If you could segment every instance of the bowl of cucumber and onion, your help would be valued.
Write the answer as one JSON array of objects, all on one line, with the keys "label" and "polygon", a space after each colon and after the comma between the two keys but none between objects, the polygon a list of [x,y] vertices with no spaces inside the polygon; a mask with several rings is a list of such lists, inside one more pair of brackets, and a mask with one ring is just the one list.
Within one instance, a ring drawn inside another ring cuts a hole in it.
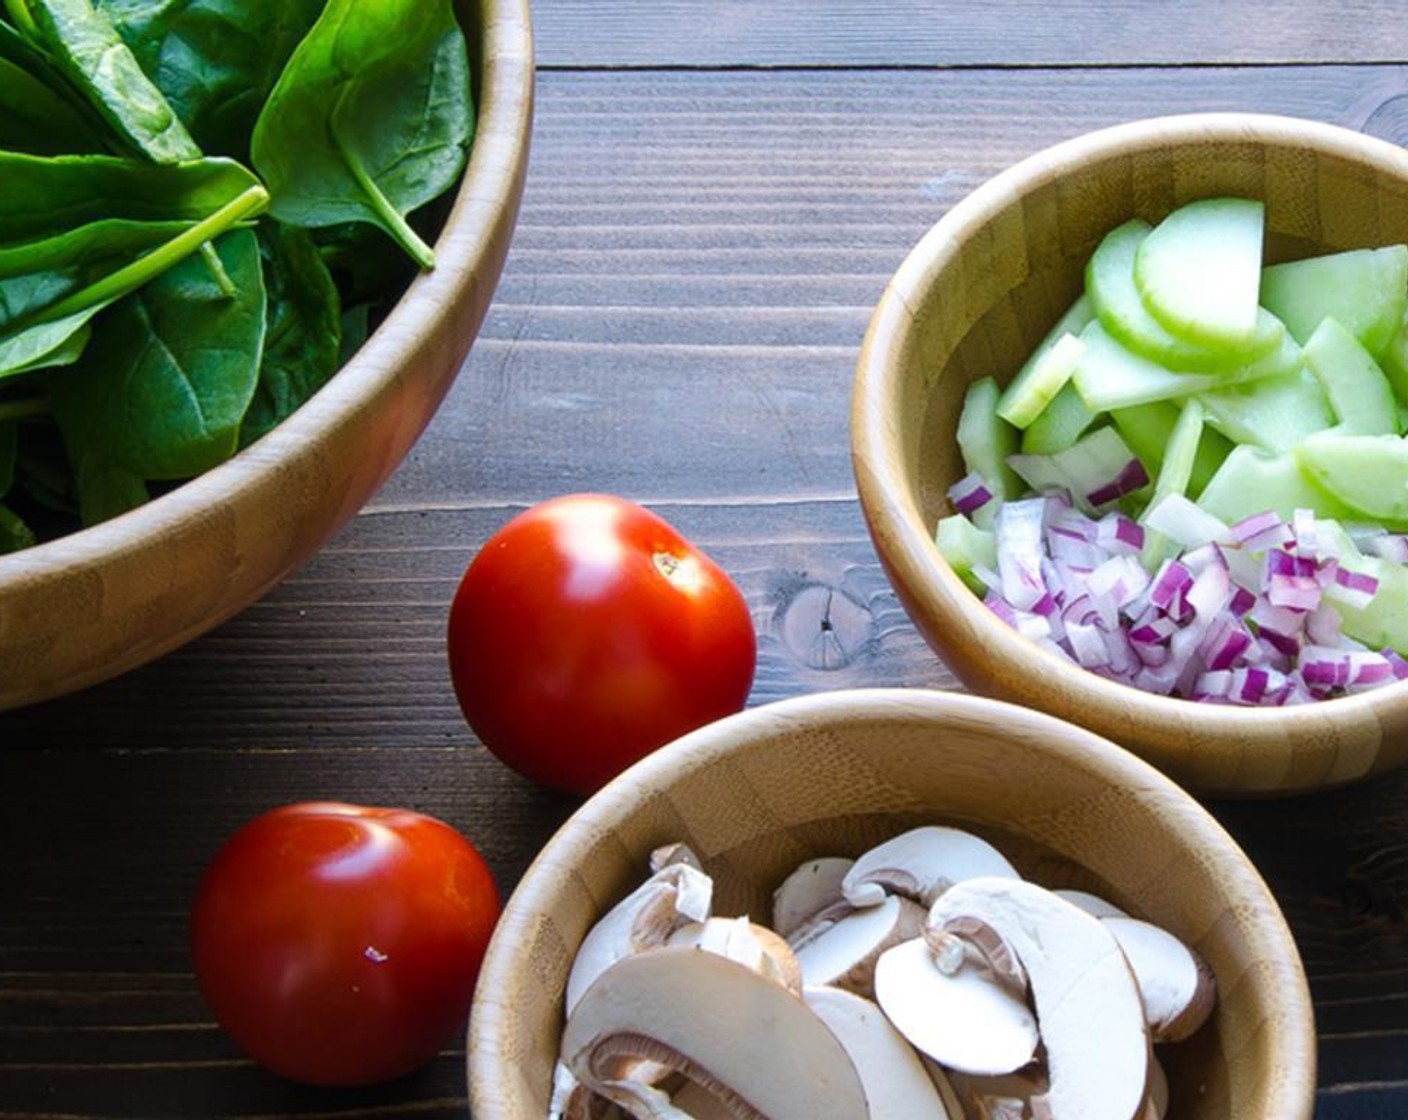
[{"label": "bowl of cucumber and onion", "polygon": [[1135,122],[1074,139],[1031,157],[983,186],[944,216],[901,266],[875,310],[858,365],[851,442],[860,498],[883,566],[919,630],[969,688],[1059,714],[1121,742],[1196,790],[1218,795],[1292,793],[1358,780],[1408,759],[1408,392],[1408,155],[1393,145],[1326,124],[1251,114],[1202,114]]}]

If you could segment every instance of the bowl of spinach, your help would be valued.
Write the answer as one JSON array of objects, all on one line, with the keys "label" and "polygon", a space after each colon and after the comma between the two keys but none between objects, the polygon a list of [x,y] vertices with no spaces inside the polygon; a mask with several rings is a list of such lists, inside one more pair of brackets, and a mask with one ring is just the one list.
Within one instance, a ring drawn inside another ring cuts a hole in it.
[{"label": "bowl of spinach", "polygon": [[317,550],[380,486],[423,431],[467,357],[502,270],[522,194],[533,114],[532,31],[526,0],[0,0],[0,529],[0,710],[83,688],[159,656],[248,606]]}]

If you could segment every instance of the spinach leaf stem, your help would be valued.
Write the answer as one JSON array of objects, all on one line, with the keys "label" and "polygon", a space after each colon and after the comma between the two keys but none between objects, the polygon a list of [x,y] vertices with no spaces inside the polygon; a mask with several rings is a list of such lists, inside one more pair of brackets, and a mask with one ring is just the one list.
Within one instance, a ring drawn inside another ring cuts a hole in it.
[{"label": "spinach leaf stem", "polygon": [[210,215],[143,256],[39,312],[27,326],[58,320],[90,306],[108,304],[134,291],[149,280],[237,223],[266,209],[269,201],[268,191],[261,184],[250,187]]}]

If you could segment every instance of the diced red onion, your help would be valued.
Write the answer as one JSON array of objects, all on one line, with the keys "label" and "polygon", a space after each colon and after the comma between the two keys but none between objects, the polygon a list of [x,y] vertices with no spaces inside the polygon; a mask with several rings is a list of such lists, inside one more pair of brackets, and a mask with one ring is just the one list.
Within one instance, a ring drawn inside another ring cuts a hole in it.
[{"label": "diced red onion", "polygon": [[[985,600],[1000,617],[1028,638],[1095,673],[1153,692],[1233,705],[1291,705],[1367,689],[1408,677],[1408,659],[1392,650],[1372,651],[1342,633],[1336,602],[1361,609],[1372,602],[1378,582],[1340,554],[1341,529],[1325,530],[1310,511],[1297,511],[1289,522],[1265,513],[1227,526],[1178,494],[1164,500],[1138,523],[1116,510],[1097,519],[1075,508],[1068,493],[1054,492],[1000,504],[993,523],[999,570],[973,569],[989,590]],[[1147,528],[1184,549],[1150,574],[1143,564]],[[1395,540],[1400,535],[1361,533],[1366,544]]]},{"label": "diced red onion", "polygon": [[950,501],[957,512],[964,515],[970,515],[993,499],[993,495],[981,474],[975,471],[970,473],[949,488],[947,493]]},{"label": "diced red onion", "polygon": [[1097,508],[1105,505],[1148,484],[1150,479],[1141,461],[1136,458],[1131,458],[1110,481],[1088,492],[1086,498],[1090,505]]}]

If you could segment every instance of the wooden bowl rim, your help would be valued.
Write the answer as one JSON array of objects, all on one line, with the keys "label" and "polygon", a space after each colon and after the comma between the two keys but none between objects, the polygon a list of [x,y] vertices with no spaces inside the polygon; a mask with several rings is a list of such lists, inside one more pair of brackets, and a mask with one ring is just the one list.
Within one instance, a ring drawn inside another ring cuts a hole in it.
[{"label": "wooden bowl rim", "polygon": [[1372,723],[1383,712],[1408,708],[1408,680],[1353,695],[1286,708],[1243,708],[1198,703],[1145,692],[1091,673],[1025,639],[982,606],[940,554],[924,524],[896,450],[889,408],[898,395],[897,322],[910,323],[922,295],[922,278],[955,256],[965,238],[1029,190],[1055,181],[1095,160],[1105,161],[1176,144],[1214,141],[1263,143],[1311,150],[1369,165],[1408,183],[1408,152],[1388,142],[1328,123],[1270,114],[1221,112],[1180,114],[1125,123],[1078,136],[1027,157],[976,188],[938,220],[906,256],[876,304],[861,347],[851,405],[852,460],[863,510],[879,534],[893,536],[898,548],[887,557],[904,573],[909,593],[939,617],[963,616],[996,660],[1009,662],[1034,679],[1056,677],[1067,693],[1080,693],[1109,715],[1132,706],[1144,709],[1153,720],[1172,719],[1215,735],[1276,739],[1288,734],[1308,739],[1330,719],[1340,717]]},{"label": "wooden bowl rim", "polygon": [[540,850],[506,903],[482,965],[469,1026],[466,1058],[473,1115],[489,1120],[528,1120],[502,1107],[502,1066],[514,1058],[502,1048],[501,1022],[512,1017],[516,989],[542,979],[531,973],[524,950],[551,909],[552,899],[565,895],[577,871],[577,856],[632,817],[640,807],[692,776],[749,749],[755,740],[785,735],[789,728],[850,725],[869,720],[920,722],[939,727],[956,720],[983,721],[995,728],[1019,728],[1042,737],[1050,752],[1067,765],[1133,791],[1136,800],[1155,816],[1177,812],[1189,848],[1200,850],[1216,869],[1226,908],[1236,914],[1257,959],[1278,965],[1276,978],[1262,977],[1284,1014],[1267,1019],[1267,1029],[1275,1033],[1271,1046],[1288,1072],[1266,1116],[1308,1116],[1315,1094],[1316,1042],[1313,1007],[1298,948],[1280,907],[1256,867],[1218,821],[1189,794],[1153,766],[1097,734],[1043,712],[975,695],[927,689],[879,687],[834,690],[797,696],[750,708],[686,735],[641,760],[582,804]]},{"label": "wooden bowl rim", "polygon": [[394,386],[400,335],[428,333],[452,314],[491,249],[496,230],[482,220],[483,205],[508,197],[521,177],[531,125],[532,105],[515,70],[533,55],[528,0],[475,0],[475,8],[488,18],[483,27],[483,69],[480,101],[476,114],[476,137],[461,183],[434,247],[437,267],[417,274],[383,321],[323,389],[261,439],[214,468],[135,509],[107,521],[0,558],[0,596],[29,576],[100,565],[116,554],[149,550],[153,539],[172,526],[199,520],[216,500],[230,493],[270,485],[282,464],[307,452],[311,442],[340,424],[344,417]]}]

